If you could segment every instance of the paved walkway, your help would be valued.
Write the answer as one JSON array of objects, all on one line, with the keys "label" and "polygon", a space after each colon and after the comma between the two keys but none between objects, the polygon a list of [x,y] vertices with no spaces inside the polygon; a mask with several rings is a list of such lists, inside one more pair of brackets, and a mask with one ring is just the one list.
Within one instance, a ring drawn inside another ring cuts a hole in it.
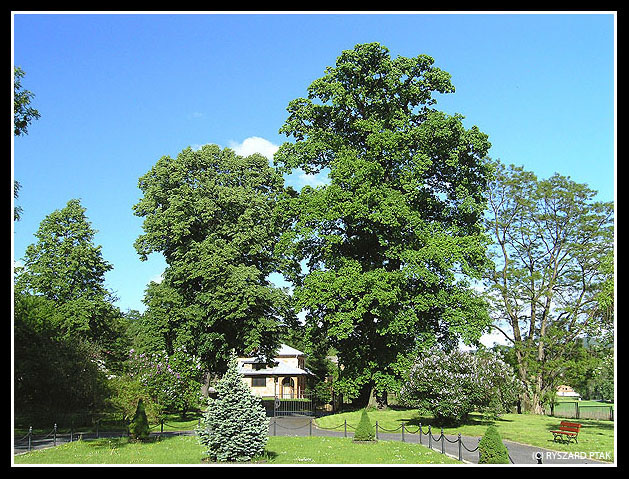
[{"label": "paved walkway", "polygon": [[[440,431],[432,431],[432,440],[429,439],[428,432],[423,430],[420,437],[418,428],[410,428],[410,432],[406,429],[403,439],[401,432],[388,432],[379,428],[378,435],[378,440],[392,440],[419,443],[427,447],[431,446],[433,450],[444,453],[456,459],[460,456],[465,463],[478,464],[478,448],[479,437],[462,436],[460,450],[457,436],[445,435],[445,440],[441,439]],[[579,464],[602,465],[614,465],[612,463],[596,460],[592,458],[549,450],[504,440],[512,463],[518,465],[539,465],[536,454],[541,454],[542,465],[575,465]],[[314,436],[353,437],[354,430],[348,425],[346,432],[343,427],[331,429],[320,428],[308,417],[279,417],[270,419],[269,436]],[[44,437],[32,439],[30,445],[31,450],[40,449],[51,447],[78,439],[75,433],[71,439],[69,434],[54,436],[50,435]],[[14,454],[20,454],[28,451],[29,446],[28,441],[23,438],[15,438],[14,443]],[[194,435],[195,431],[182,431],[178,432],[164,432],[163,436],[184,435]],[[120,437],[123,433],[109,433],[101,432],[98,437]],[[82,435],[83,439],[96,439],[96,433]]]}]

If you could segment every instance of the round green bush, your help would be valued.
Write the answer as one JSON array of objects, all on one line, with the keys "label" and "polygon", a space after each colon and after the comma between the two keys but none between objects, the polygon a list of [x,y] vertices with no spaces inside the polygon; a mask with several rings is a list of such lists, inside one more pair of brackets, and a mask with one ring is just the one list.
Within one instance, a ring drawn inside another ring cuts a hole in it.
[{"label": "round green bush", "polygon": [[504,445],[498,430],[492,425],[487,428],[487,429],[485,434],[479,443],[479,464],[508,464],[509,462],[508,450]]},{"label": "round green bush", "polygon": [[363,409],[360,421],[356,429],[353,440],[356,441],[371,441],[375,440],[375,434],[374,429],[369,419],[366,409]]}]

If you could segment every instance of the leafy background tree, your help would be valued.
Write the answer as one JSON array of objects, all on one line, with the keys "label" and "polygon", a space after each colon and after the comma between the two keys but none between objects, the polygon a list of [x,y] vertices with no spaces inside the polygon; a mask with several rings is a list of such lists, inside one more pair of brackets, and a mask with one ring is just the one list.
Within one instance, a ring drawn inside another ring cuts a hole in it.
[{"label": "leafy background tree", "polygon": [[101,408],[107,392],[105,379],[108,371],[121,370],[128,346],[124,334],[126,323],[118,308],[113,305],[114,298],[104,285],[104,274],[113,267],[102,257],[101,247],[93,244],[95,231],[91,227],[79,200],[70,200],[65,207],[50,214],[42,221],[36,234],[37,242],[27,248],[22,266],[15,268],[14,303],[15,307],[14,320],[15,398],[16,410],[20,412],[39,407],[49,410],[96,409]]},{"label": "leafy background tree", "polygon": [[485,203],[483,194],[487,186],[489,167],[484,158],[490,146],[486,135],[476,127],[464,128],[461,115],[448,115],[433,108],[436,93],[454,92],[449,73],[435,67],[433,58],[426,56],[392,58],[386,47],[370,42],[342,52],[336,63],[308,87],[308,97],[295,99],[288,104],[289,117],[280,131],[295,140],[281,145],[274,158],[282,173],[299,167],[307,173],[329,172],[330,184],[316,188],[304,187],[299,194],[288,192],[279,200],[290,228],[283,235],[276,250],[282,258],[283,273],[294,283],[296,308],[306,311],[306,333],[309,345],[328,340],[345,368],[335,386],[348,397],[364,404],[372,394],[381,406],[387,403],[387,391],[398,388],[401,375],[419,345],[435,342],[456,343],[460,338],[469,343],[477,341],[489,321],[482,299],[471,289],[466,278],[478,278],[484,259],[485,240],[480,223]]},{"label": "leafy background tree", "polygon": [[[25,73],[19,66],[15,66],[13,79],[14,87],[13,117],[14,131],[14,136],[22,136],[28,134],[28,128],[32,121],[40,118],[40,112],[31,106],[31,100],[35,97],[34,93],[23,88],[22,83]],[[23,212],[20,206],[14,205],[14,220],[19,221]],[[19,196],[19,191],[21,184],[16,180],[14,181],[13,197],[15,201]]]},{"label": "leafy background tree", "polygon": [[39,119],[41,115],[38,110],[31,106],[31,101],[36,94],[23,88],[21,80],[25,77],[25,73],[20,66],[14,66],[14,76],[13,80],[14,86],[14,98],[13,102],[14,116],[14,135],[19,136],[28,134],[28,128],[33,120]]},{"label": "leafy background tree", "polygon": [[155,251],[163,254],[167,265],[161,285],[151,285],[147,293],[147,314],[159,330],[168,349],[173,347],[174,338],[202,359],[208,370],[216,374],[225,370],[231,349],[236,349],[240,354],[256,351],[262,356],[273,357],[285,319],[291,317],[287,292],[273,286],[268,277],[276,268],[274,249],[279,233],[276,221],[276,199],[283,190],[283,179],[260,153],[243,158],[227,148],[222,150],[217,145],[205,145],[200,150],[184,149],[176,158],[162,157],[138,183],[144,195],[134,207],[134,213],[143,219],[143,233],[134,243],[142,260]]},{"label": "leafy background tree", "polygon": [[487,230],[496,245],[492,250],[492,266],[487,275],[491,305],[496,322],[493,326],[502,333],[512,346],[519,376],[527,388],[521,400],[524,411],[541,413],[544,401],[552,398],[568,362],[577,355],[582,338],[610,338],[613,333],[613,315],[610,308],[613,274],[608,262],[613,253],[613,203],[593,200],[596,192],[559,174],[540,180],[533,173],[512,165],[508,167],[496,162],[495,176],[490,188]]}]

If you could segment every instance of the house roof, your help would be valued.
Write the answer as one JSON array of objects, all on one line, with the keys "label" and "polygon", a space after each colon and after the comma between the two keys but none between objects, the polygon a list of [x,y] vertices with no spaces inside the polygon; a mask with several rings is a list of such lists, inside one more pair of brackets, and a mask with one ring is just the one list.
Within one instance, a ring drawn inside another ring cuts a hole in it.
[{"label": "house roof", "polygon": [[[279,349],[275,356],[276,357],[286,357],[305,356],[305,353],[302,352],[285,344],[281,344]],[[241,362],[251,363],[255,363],[260,362],[260,358],[255,356],[251,357],[245,358],[240,358]]]},{"label": "house roof", "polygon": [[281,344],[280,348],[277,354],[277,356],[293,356],[304,355],[304,353],[300,351],[285,344]]},{"label": "house roof", "polygon": [[310,375],[314,374],[307,369],[298,368],[278,361],[274,367],[270,368],[264,368],[256,370],[242,367],[243,362],[239,364],[239,373],[247,377],[254,376],[289,376]]},{"label": "house roof", "polygon": [[[310,375],[314,374],[311,371],[293,366],[280,361],[276,361],[274,367],[267,367],[259,369],[252,369],[243,367],[244,364],[255,364],[260,362],[260,360],[252,357],[253,358],[241,358],[238,364],[240,373],[245,376],[289,376]],[[291,357],[304,355],[304,353],[285,344],[281,344],[280,348],[275,357]]]}]

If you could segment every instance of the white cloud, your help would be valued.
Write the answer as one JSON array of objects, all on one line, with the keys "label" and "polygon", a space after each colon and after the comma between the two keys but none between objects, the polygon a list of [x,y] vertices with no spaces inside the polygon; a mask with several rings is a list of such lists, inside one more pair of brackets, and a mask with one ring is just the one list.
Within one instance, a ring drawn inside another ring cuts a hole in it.
[{"label": "white cloud", "polygon": [[238,155],[244,156],[248,156],[254,153],[259,153],[272,161],[274,153],[278,150],[278,146],[263,138],[254,136],[245,139],[242,143],[231,141],[229,143],[229,148],[233,149]]},{"label": "white cloud", "polygon": [[[490,348],[494,347],[496,345],[506,345],[511,346],[512,344],[507,340],[503,334],[496,330],[492,328],[490,332],[483,334],[479,340],[485,347]],[[468,346],[467,346],[460,341],[459,349],[465,351],[472,351],[477,348]]]},{"label": "white cloud", "polygon": [[309,185],[315,188],[327,184],[328,180],[326,175],[320,173],[315,175],[303,172],[298,175],[298,179],[302,186]]},{"label": "white cloud", "polygon": [[149,284],[151,282],[154,282],[160,284],[163,280],[163,273],[160,273],[160,274],[153,277],[149,280]]}]

